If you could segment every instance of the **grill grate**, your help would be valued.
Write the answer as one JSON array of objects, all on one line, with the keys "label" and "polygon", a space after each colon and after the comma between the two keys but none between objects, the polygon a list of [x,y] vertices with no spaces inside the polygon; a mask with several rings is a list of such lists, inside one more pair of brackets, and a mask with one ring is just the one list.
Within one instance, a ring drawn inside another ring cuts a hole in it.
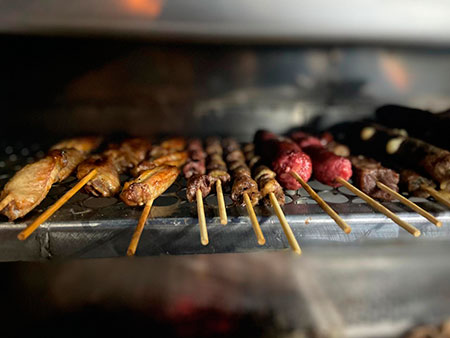
[{"label": "grill grate", "polygon": [[[72,176],[53,187],[44,201],[24,218],[12,223],[2,216],[0,235],[4,243],[0,251],[0,259],[30,259],[66,256],[98,257],[123,256],[142,209],[128,207],[116,197],[104,198],[92,197],[81,190],[25,242],[19,242],[14,236],[78,181]],[[260,205],[255,208],[267,241],[266,246],[259,246],[253,233],[245,208],[233,206],[229,194],[229,187],[224,190],[229,222],[227,226],[220,225],[216,197],[213,193],[204,200],[210,243],[206,248],[200,244],[195,203],[188,203],[185,197],[185,178],[180,178],[154,203],[138,249],[137,255],[210,253],[219,252],[241,252],[267,249],[271,250],[289,248],[276,216],[271,209]],[[383,215],[376,212],[362,200],[343,187],[335,189],[315,181],[310,181],[311,187],[343,217],[353,229],[349,235],[344,234],[303,189],[297,191],[287,190],[284,212],[300,244],[324,242],[357,242],[368,240],[415,239]],[[443,239],[450,237],[450,211],[430,199],[411,197],[410,199],[440,218],[445,224],[439,229],[398,202],[387,202],[383,204],[404,219],[420,229],[423,237]],[[26,145],[20,144],[2,144],[0,160],[0,186],[4,185],[15,172],[25,165],[44,155],[44,147],[37,144]],[[130,178],[122,174],[121,180],[125,181]]]}]

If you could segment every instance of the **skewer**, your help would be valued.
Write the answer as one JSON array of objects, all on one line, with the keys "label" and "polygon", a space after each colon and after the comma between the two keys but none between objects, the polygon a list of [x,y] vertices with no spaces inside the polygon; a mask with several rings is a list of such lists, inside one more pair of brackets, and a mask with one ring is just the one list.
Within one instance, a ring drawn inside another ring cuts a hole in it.
[{"label": "skewer", "polygon": [[200,230],[201,241],[202,245],[206,246],[209,242],[207,229],[206,224],[204,209],[203,199],[201,190],[199,188],[196,192],[197,208],[198,217]]},{"label": "skewer", "polygon": [[322,208],[339,226],[347,235],[351,232],[351,227],[332,209],[314,190],[295,172],[291,170],[291,175],[297,180],[308,193],[318,204]]},{"label": "skewer", "polygon": [[426,191],[435,199],[440,203],[450,208],[450,201],[449,201],[443,196],[442,196],[440,192],[431,187],[426,185],[422,185],[421,188],[422,189]]},{"label": "skewer", "polygon": [[263,234],[258,221],[250,199],[247,193],[243,194],[246,207],[248,213],[254,230],[256,236],[258,240],[258,244],[260,245],[264,245],[266,241]]},{"label": "skewer", "polygon": [[406,222],[405,222],[388,209],[360,190],[340,177],[335,180],[340,183],[359,197],[367,202],[372,207],[385,215],[390,218],[396,223],[410,233],[415,237],[419,237],[421,233],[418,229]]},{"label": "skewer", "polygon": [[227,218],[227,214],[224,199],[223,193],[221,180],[219,178],[216,182],[216,191],[218,203],[220,219],[220,221],[222,225],[226,225],[228,221]]},{"label": "skewer", "polygon": [[389,193],[390,194],[400,201],[400,202],[409,207],[427,219],[438,227],[442,227],[442,222],[426,211],[400,194],[379,181],[377,181],[377,186],[382,190]]},{"label": "skewer", "polygon": [[276,198],[275,194],[272,191],[269,195],[270,200],[276,214],[279,220],[284,232],[293,251],[300,255],[302,251],[294,235],[290,226],[287,221],[283,212]]},{"label": "skewer", "polygon": [[58,200],[44,212],[31,224],[25,229],[19,233],[18,238],[20,240],[24,240],[29,237],[31,233],[35,231],[38,227],[50,217],[62,206],[74,195],[87,183],[97,174],[97,169],[94,169],[90,172],[84,177],[73,187],[68,191]]},{"label": "skewer", "polygon": [[14,198],[12,194],[8,194],[0,203],[0,211],[4,209]]},{"label": "skewer", "polygon": [[144,208],[142,212],[137,226],[132,236],[129,246],[127,250],[127,256],[132,256],[135,254],[141,235],[152,206],[153,202],[153,199],[146,203]]}]

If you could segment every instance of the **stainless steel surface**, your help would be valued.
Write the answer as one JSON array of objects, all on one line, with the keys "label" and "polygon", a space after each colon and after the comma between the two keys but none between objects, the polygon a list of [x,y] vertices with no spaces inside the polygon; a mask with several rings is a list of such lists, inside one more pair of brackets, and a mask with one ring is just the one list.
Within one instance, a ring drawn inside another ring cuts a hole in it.
[{"label": "stainless steel surface", "polygon": [[[94,198],[82,192],[78,193],[28,239],[24,243],[15,238],[21,230],[72,186],[76,183],[75,177],[69,177],[66,181],[53,187],[45,200],[25,218],[14,223],[3,221],[0,225],[0,260],[30,260],[69,257],[115,257],[124,255],[142,208],[130,208],[116,198]],[[137,251],[137,255],[169,255],[276,250],[288,249],[288,244],[278,220],[271,208],[259,206],[255,209],[267,242],[265,246],[258,245],[245,209],[232,206],[227,189],[225,191],[229,223],[226,227],[220,224],[216,199],[213,193],[204,200],[210,242],[209,246],[201,246],[195,204],[189,204],[185,199],[185,180],[181,178],[155,201]],[[450,240],[450,210],[430,200],[411,198],[438,217],[444,224],[438,228],[399,203],[392,202],[384,204],[405,220],[418,227],[422,232],[422,237],[416,239],[383,215],[375,212],[361,200],[344,188],[335,189],[311,180],[311,185],[344,219],[352,228],[352,232],[347,236],[304,190],[287,191],[286,204],[283,208],[291,227],[301,246],[325,243],[351,243],[356,244],[380,241],[420,241],[425,238],[440,241]],[[2,152],[8,156],[0,164],[3,168],[2,186],[26,158],[29,162],[34,158],[28,153],[32,147],[19,148],[7,145]]]},{"label": "stainless steel surface", "polygon": [[338,2],[323,0],[284,0],[275,2],[254,0],[249,1],[227,0],[214,1],[202,0],[145,0],[141,1],[127,0],[81,0],[68,2],[36,0],[32,1],[4,1],[0,3],[0,32],[33,33],[52,35],[88,35],[97,34],[123,36],[142,36],[152,38],[160,38],[207,39],[215,42],[226,39],[237,41],[247,40],[279,43],[284,42],[357,42],[361,43],[378,42],[401,44],[418,44],[425,45],[450,44],[448,15],[450,8],[448,1],[442,0],[417,1],[409,0],[384,1],[380,0],[370,1],[347,0]]}]

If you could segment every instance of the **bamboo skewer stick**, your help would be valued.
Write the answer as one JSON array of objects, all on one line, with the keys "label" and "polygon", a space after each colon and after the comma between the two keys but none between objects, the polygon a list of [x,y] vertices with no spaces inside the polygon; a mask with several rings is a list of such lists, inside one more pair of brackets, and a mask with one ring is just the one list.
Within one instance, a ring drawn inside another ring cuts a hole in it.
[{"label": "bamboo skewer stick", "polygon": [[244,200],[246,207],[248,213],[256,236],[258,241],[259,246],[260,245],[264,245],[266,241],[263,234],[258,221],[254,210],[250,199],[247,193],[244,193]]},{"label": "bamboo skewer stick", "polygon": [[222,187],[222,183],[220,179],[219,178],[216,182],[216,191],[218,203],[220,219],[220,221],[222,225],[226,225],[228,223],[227,216],[226,208],[224,200],[223,192]]},{"label": "bamboo skewer stick", "polygon": [[13,195],[12,194],[8,194],[0,203],[0,211],[4,209],[13,199]]},{"label": "bamboo skewer stick", "polygon": [[204,211],[204,207],[202,193],[200,189],[199,188],[196,192],[197,208],[198,217],[200,230],[201,241],[202,245],[206,246],[209,242],[207,229],[205,215]]},{"label": "bamboo skewer stick", "polygon": [[421,188],[426,191],[437,201],[442,204],[449,208],[450,208],[450,201],[449,201],[436,190],[434,188],[424,185],[422,185]]},{"label": "bamboo skewer stick", "polygon": [[272,194],[272,191],[269,195],[270,200],[276,214],[279,220],[285,234],[287,238],[292,250],[296,253],[300,255],[302,251],[294,235],[290,226],[287,221],[283,212],[273,192]]},{"label": "bamboo skewer stick", "polygon": [[139,220],[127,250],[127,256],[133,256],[135,253],[142,233],[147,219],[150,213],[152,205],[154,200],[152,199],[146,203]]},{"label": "bamboo skewer stick", "polygon": [[291,175],[298,181],[307,192],[318,204],[322,208],[338,225],[347,235],[351,232],[351,227],[332,209],[314,190],[295,172],[291,170]]},{"label": "bamboo skewer stick", "polygon": [[416,228],[408,223],[402,220],[392,212],[388,209],[360,190],[340,177],[335,180],[354,193],[359,197],[364,200],[372,207],[385,215],[390,218],[396,223],[410,233],[415,237],[420,236],[421,232]]},{"label": "bamboo skewer stick", "polygon": [[84,177],[73,187],[68,191],[57,201],[44,212],[31,224],[25,229],[19,233],[18,238],[20,240],[24,240],[30,236],[32,232],[33,232],[43,223],[50,217],[62,206],[74,195],[87,183],[97,174],[97,169],[93,169],[91,172]]},{"label": "bamboo skewer stick", "polygon": [[407,206],[414,210],[416,212],[424,217],[432,223],[436,225],[437,227],[441,227],[442,226],[442,222],[426,211],[400,194],[379,181],[377,181],[377,186],[382,190],[390,194],[397,199],[402,203]]}]

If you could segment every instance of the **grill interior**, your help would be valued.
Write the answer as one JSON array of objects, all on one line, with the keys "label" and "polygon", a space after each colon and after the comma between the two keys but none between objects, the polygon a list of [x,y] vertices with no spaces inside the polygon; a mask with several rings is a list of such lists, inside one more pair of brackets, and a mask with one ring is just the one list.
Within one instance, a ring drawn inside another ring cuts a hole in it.
[{"label": "grill interior", "polygon": [[[73,175],[61,183],[55,184],[44,201],[24,218],[13,223],[2,217],[0,236],[8,243],[3,259],[40,259],[62,257],[112,257],[124,255],[140,215],[142,208],[127,207],[118,197],[94,197],[81,190],[60,209],[24,243],[15,239],[16,234],[78,182]],[[185,195],[185,179],[181,177],[161,196],[154,203],[137,251],[137,255],[184,254],[240,252],[285,249],[290,248],[278,220],[271,207],[260,206],[254,207],[267,241],[263,247],[258,244],[245,208],[234,206],[229,195],[229,186],[224,189],[229,225],[220,225],[216,195],[212,192],[204,201],[210,244],[204,248],[200,242],[196,204],[187,202]],[[342,186],[336,189],[313,180],[308,183],[352,227],[352,232],[346,235],[303,189],[286,191],[286,203],[283,209],[296,237],[300,244],[328,242],[356,242],[376,240],[389,240],[413,237],[383,215],[376,212],[362,200]],[[430,199],[410,197],[410,199],[438,217],[444,223],[444,227],[438,228],[396,201],[382,203],[402,218],[420,229],[424,237],[444,239],[450,237],[450,231],[447,225],[450,219],[450,212],[444,207]],[[28,145],[20,144],[3,145],[0,163],[3,173],[0,184],[4,185],[14,172],[26,164],[44,155],[44,147],[37,143]],[[121,175],[122,183],[131,178]]]}]

